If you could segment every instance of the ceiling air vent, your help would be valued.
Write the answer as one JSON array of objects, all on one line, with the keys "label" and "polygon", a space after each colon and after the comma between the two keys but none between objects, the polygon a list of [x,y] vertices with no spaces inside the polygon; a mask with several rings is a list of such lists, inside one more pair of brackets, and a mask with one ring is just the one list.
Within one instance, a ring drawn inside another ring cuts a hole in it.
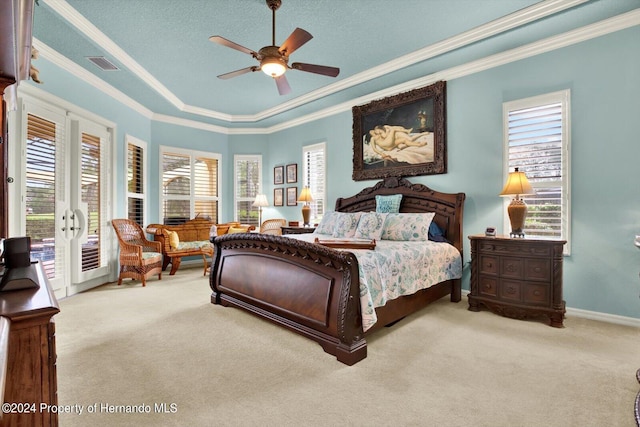
[{"label": "ceiling air vent", "polygon": [[100,68],[105,71],[110,71],[119,70],[117,66],[112,63],[107,59],[105,57],[99,56],[96,56],[92,57],[86,57],[86,58]]}]

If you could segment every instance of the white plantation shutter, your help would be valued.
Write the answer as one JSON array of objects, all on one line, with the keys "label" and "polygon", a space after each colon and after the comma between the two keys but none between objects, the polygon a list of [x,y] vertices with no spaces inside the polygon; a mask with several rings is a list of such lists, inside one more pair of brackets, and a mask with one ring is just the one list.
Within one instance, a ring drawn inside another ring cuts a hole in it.
[{"label": "white plantation shutter", "polygon": [[27,119],[26,164],[26,235],[31,237],[32,251],[32,258],[41,260],[47,276],[51,279],[64,273],[64,258],[55,252],[55,218],[56,192],[64,192],[64,174],[60,174],[56,179],[56,169],[64,166],[60,161],[64,158],[65,142],[65,136],[64,127],[54,122],[33,114],[28,114]]},{"label": "white plantation shutter", "polygon": [[[525,173],[535,191],[535,195],[522,197],[529,208],[524,230],[526,235],[532,237],[564,239],[569,240],[570,231],[569,226],[570,199],[569,194],[569,90],[504,104],[505,128],[505,177],[516,168]],[[569,242],[564,251],[569,252]]]},{"label": "white plantation shutter", "polygon": [[235,188],[234,192],[235,212],[234,216],[235,220],[245,224],[249,224],[259,226],[259,208],[253,206],[256,195],[260,193],[262,186],[261,180],[262,174],[262,159],[260,155],[236,155],[234,158],[234,166]]},{"label": "white plantation shutter", "polygon": [[144,219],[146,194],[145,187],[145,147],[137,143],[129,141],[127,145],[127,205],[128,219],[132,220],[139,224],[143,229],[145,226],[145,217]]},{"label": "white plantation shutter", "polygon": [[101,196],[101,184],[103,171],[101,171],[102,155],[101,138],[87,133],[82,133],[81,149],[82,153],[81,158],[81,201],[87,205],[87,228],[88,242],[82,245],[82,271],[92,270],[102,266],[102,258],[100,241],[102,236],[101,215],[106,207],[102,202],[106,202]]},{"label": "white plantation shutter", "polygon": [[174,225],[183,223],[188,220],[196,217],[207,218],[217,222],[219,209],[219,155],[211,153],[200,153],[187,150],[171,149],[163,150],[161,154],[162,182],[162,215],[164,224]]},{"label": "white plantation shutter", "polygon": [[217,222],[218,216],[219,180],[219,163],[218,159],[209,157],[197,156],[193,164],[194,200],[194,210],[191,217],[209,218]]},{"label": "white plantation shutter", "polygon": [[309,187],[314,200],[310,203],[311,213],[311,219],[312,223],[317,223],[322,217],[326,209],[326,143],[321,143],[303,147],[303,186]]}]

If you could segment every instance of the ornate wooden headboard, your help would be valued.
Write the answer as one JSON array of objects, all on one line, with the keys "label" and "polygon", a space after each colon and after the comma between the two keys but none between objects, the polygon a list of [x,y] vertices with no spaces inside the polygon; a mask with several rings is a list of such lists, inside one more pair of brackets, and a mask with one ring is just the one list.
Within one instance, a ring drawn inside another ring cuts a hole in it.
[{"label": "ornate wooden headboard", "polygon": [[405,179],[396,177],[388,177],[373,186],[364,189],[354,196],[347,198],[340,198],[336,200],[335,210],[342,212],[367,212],[376,210],[376,195],[385,195],[402,194],[402,199],[399,212],[418,213],[435,212],[434,220],[446,233],[445,237],[462,253],[462,226],[464,201],[466,197],[465,193],[441,193],[421,184],[415,184]]}]

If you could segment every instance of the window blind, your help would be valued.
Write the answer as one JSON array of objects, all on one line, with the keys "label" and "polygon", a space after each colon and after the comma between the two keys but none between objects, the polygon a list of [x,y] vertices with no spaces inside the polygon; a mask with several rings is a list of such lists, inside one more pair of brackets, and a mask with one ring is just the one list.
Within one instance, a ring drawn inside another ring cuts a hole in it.
[{"label": "window blind", "polygon": [[32,248],[32,257],[41,261],[48,278],[54,278],[57,272],[64,271],[62,260],[55,257],[55,216],[56,192],[64,182],[64,177],[59,177],[56,182],[56,153],[64,154],[64,132],[56,123],[29,113],[27,119],[26,164],[26,235],[30,236]]},{"label": "window blind", "polygon": [[261,156],[235,156],[234,174],[235,176],[235,217],[238,222],[259,226],[259,208],[252,205],[256,196],[259,192],[261,187]]},{"label": "window blind", "polygon": [[564,103],[560,102],[538,103],[533,102],[528,105],[508,110],[508,168],[510,172],[516,168],[525,173],[535,191],[535,195],[525,196],[523,198],[528,207],[528,213],[524,229],[526,235],[534,237],[567,238],[568,211],[567,176],[567,158]]},{"label": "window blind", "polygon": [[82,271],[86,271],[98,268],[101,264],[101,218],[102,207],[101,198],[101,178],[102,174],[101,167],[102,154],[100,137],[92,135],[86,133],[82,133],[81,154],[81,201],[87,205],[87,216],[86,220],[87,228],[87,242],[82,244]]},{"label": "window blind", "polygon": [[134,221],[144,228],[144,163],[143,159],[144,149],[136,144],[129,142],[127,146],[127,203],[128,219]]},{"label": "window blind", "polygon": [[219,183],[219,160],[214,157],[199,156],[189,153],[180,153],[162,152],[162,173],[163,191],[162,212],[164,224],[172,225],[181,224],[192,218],[199,217],[218,221]]},{"label": "window blind", "polygon": [[317,222],[323,215],[325,211],[325,206],[326,164],[326,147],[324,143],[303,147],[303,157],[304,161],[303,174],[303,185],[309,187],[314,200],[310,203],[311,213],[311,218],[313,222]]}]

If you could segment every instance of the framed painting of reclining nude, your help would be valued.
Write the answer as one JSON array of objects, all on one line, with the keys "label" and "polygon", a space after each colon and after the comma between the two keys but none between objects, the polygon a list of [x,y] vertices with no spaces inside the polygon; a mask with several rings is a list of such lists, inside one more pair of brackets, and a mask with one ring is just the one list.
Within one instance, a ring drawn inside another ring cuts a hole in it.
[{"label": "framed painting of reclining nude", "polygon": [[440,81],[428,86],[371,102],[365,105],[353,106],[353,179],[357,181],[395,177],[440,174],[446,173],[446,82]]}]

